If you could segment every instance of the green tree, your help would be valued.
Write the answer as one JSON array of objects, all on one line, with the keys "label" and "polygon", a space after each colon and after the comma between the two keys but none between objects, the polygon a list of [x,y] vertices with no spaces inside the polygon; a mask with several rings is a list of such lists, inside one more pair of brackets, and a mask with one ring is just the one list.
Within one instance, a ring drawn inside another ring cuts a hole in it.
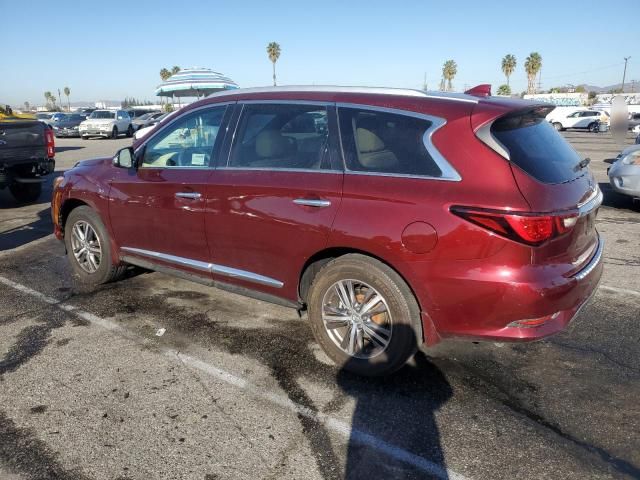
[{"label": "green tree", "polygon": [[169,79],[171,75],[171,72],[165,68],[162,68],[159,73],[162,80],[163,81],[165,81]]},{"label": "green tree", "polygon": [[506,77],[507,82],[506,85],[509,86],[510,75],[514,72],[517,64],[516,58],[513,54],[508,54],[503,57],[501,64],[502,70]]},{"label": "green tree", "polygon": [[276,42],[270,42],[267,46],[266,50],[268,54],[269,59],[272,63],[273,69],[273,85],[276,86],[276,63],[280,57],[281,51],[280,45]]},{"label": "green tree", "polygon": [[27,101],[24,102],[24,107],[26,112],[30,111],[30,103]]},{"label": "green tree", "polygon": [[70,106],[69,97],[71,92],[69,87],[67,86],[65,87],[64,87],[63,91],[66,97],[67,97],[68,111],[70,111]]},{"label": "green tree", "polygon": [[507,84],[502,84],[504,85],[500,85],[497,91],[497,95],[508,96],[512,95],[511,94],[511,89],[509,85]]},{"label": "green tree", "polygon": [[52,102],[54,107],[55,105],[55,99],[50,91],[47,91],[43,93],[46,101],[46,108],[49,109],[52,107]]},{"label": "green tree", "polygon": [[527,92],[530,94],[534,94],[536,90],[535,85],[535,78],[542,66],[542,58],[540,54],[536,52],[532,52],[526,59],[525,62],[524,67],[527,74],[528,81],[528,85]]},{"label": "green tree", "polygon": [[181,70],[182,69],[178,66],[173,66],[171,70],[171,75],[174,75],[180,72]]},{"label": "green tree", "polygon": [[575,88],[575,92],[580,93],[585,93],[586,91],[585,87],[582,85],[580,85]]},{"label": "green tree", "polygon": [[453,79],[457,73],[457,63],[453,60],[447,60],[443,65],[442,73],[443,79],[447,81],[447,86],[446,91],[453,91],[452,82]]}]

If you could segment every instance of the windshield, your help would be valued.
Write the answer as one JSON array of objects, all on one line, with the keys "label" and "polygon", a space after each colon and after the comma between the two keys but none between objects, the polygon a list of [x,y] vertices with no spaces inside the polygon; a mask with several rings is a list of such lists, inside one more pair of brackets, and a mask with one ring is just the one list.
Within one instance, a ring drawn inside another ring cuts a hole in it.
[{"label": "windshield", "polygon": [[580,156],[543,116],[548,112],[529,111],[503,117],[495,121],[491,128],[491,133],[509,152],[510,161],[538,180],[544,183],[554,184],[567,182],[576,178],[580,169],[576,166],[581,162]]},{"label": "windshield", "polygon": [[94,111],[89,117],[89,118],[94,119],[111,119],[115,118],[115,112],[107,111]]},{"label": "windshield", "polygon": [[50,118],[52,114],[42,113],[38,113],[37,115],[36,113],[36,118],[41,119],[48,119]]}]

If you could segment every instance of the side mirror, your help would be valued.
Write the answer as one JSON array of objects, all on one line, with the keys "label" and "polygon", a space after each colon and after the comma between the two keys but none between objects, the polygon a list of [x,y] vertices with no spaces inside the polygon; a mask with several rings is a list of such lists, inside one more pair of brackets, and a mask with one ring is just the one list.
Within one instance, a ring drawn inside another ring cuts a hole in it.
[{"label": "side mirror", "polygon": [[125,147],[117,152],[113,159],[114,166],[121,168],[131,168],[135,166],[135,158],[133,150],[131,147]]}]

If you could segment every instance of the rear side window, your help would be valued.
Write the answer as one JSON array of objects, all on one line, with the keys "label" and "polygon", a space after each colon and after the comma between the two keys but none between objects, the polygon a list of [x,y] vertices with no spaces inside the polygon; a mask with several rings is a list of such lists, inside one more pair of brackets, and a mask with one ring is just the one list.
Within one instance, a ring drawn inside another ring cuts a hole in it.
[{"label": "rear side window", "polygon": [[305,104],[270,104],[248,104],[244,105],[230,159],[229,166],[234,168],[304,170],[330,169],[329,138],[327,126],[327,111],[326,106]]},{"label": "rear side window", "polygon": [[567,182],[576,178],[581,170],[577,166],[581,160],[580,156],[556,130],[545,119],[547,109],[540,109],[511,115],[496,119],[491,128],[491,133],[509,152],[511,162],[542,183],[554,184]]},{"label": "rear side window", "polygon": [[341,107],[339,111],[340,128],[347,170],[361,172],[438,177],[442,177],[442,172],[427,150],[424,141],[424,133],[433,125],[430,121],[411,116],[372,110]]}]

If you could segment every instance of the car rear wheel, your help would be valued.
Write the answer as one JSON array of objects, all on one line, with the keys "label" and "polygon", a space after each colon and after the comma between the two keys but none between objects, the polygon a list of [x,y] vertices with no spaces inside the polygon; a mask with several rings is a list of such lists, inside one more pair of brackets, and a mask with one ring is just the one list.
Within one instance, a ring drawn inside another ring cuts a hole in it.
[{"label": "car rear wheel", "polygon": [[593,122],[588,125],[588,130],[591,132],[596,132],[598,131],[598,127],[596,122]]},{"label": "car rear wheel", "polygon": [[114,126],[111,134],[111,138],[113,139],[117,139],[119,134],[118,130],[116,126]]},{"label": "car rear wheel", "polygon": [[416,351],[421,332],[419,307],[408,286],[396,272],[381,262],[363,255],[349,254],[327,263],[314,278],[308,297],[308,312],[314,337],[329,357],[344,369],[360,375],[371,376],[387,375],[402,367]]},{"label": "car rear wheel", "polygon": [[132,137],[134,132],[134,130],[132,126],[130,124],[129,126],[126,133],[127,137]]},{"label": "car rear wheel", "polygon": [[28,203],[37,201],[41,194],[42,190],[42,183],[13,183],[9,188],[12,195],[18,202],[24,203]]},{"label": "car rear wheel", "polygon": [[564,129],[561,123],[557,122],[555,122],[554,121],[553,126],[557,131],[561,131],[564,130]]},{"label": "car rear wheel", "polygon": [[111,254],[111,243],[105,227],[98,214],[88,206],[80,206],[71,211],[65,223],[65,231],[64,240],[71,268],[76,279],[82,284],[89,286],[94,286],[117,280],[126,270],[126,265],[114,265]]}]

